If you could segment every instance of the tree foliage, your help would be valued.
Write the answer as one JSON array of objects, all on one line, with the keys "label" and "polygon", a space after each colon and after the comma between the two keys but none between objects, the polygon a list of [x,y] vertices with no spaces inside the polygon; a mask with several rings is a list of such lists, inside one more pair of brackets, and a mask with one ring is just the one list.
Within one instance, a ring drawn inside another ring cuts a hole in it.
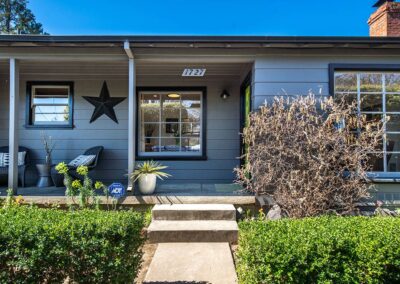
[{"label": "tree foliage", "polygon": [[1,33],[6,34],[46,34],[43,30],[42,24],[37,22],[35,17],[31,10],[27,8],[28,0],[0,0],[0,25]]},{"label": "tree foliage", "polygon": [[248,190],[261,195],[272,195],[277,203],[289,217],[305,217],[323,214],[331,210],[341,213],[353,211],[357,202],[369,196],[368,172],[371,168],[372,158],[370,153],[374,153],[381,149],[383,132],[381,122],[367,121],[366,117],[356,116],[356,104],[350,106],[343,101],[337,103],[332,99],[317,100],[312,94],[306,97],[286,98],[275,98],[273,103],[262,106],[259,111],[252,114],[250,118],[250,125],[244,129],[243,137],[248,149],[245,159],[245,165],[236,170],[239,182]]}]

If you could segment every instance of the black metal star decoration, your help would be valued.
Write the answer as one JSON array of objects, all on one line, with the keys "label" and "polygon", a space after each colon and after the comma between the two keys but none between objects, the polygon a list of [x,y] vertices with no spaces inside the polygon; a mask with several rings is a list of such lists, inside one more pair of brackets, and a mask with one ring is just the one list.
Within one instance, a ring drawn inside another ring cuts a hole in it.
[{"label": "black metal star decoration", "polygon": [[90,120],[90,124],[96,120],[101,116],[104,114],[106,115],[115,122],[118,123],[118,119],[117,118],[113,107],[117,105],[126,99],[123,97],[110,97],[110,96],[106,81],[104,81],[103,85],[101,90],[100,97],[92,97],[84,96],[82,97],[95,107],[94,111]]}]

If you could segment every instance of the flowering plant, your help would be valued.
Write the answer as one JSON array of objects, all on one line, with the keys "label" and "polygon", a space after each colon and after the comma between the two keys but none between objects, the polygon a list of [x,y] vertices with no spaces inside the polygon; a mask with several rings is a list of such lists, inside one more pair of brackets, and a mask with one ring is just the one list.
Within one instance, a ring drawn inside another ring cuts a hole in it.
[{"label": "flowering plant", "polygon": [[64,184],[66,187],[66,196],[71,198],[73,204],[77,205],[81,208],[98,207],[99,203],[99,199],[96,193],[96,190],[103,190],[104,194],[108,197],[108,191],[106,186],[102,183],[98,181],[93,185],[93,181],[91,179],[88,175],[88,167],[84,166],[79,166],[76,170],[78,175],[82,176],[82,180],[78,179],[73,179],[69,173],[69,168],[64,162],[57,164],[56,168],[57,172],[64,175]]},{"label": "flowering plant", "polygon": [[7,196],[4,202],[3,206],[4,208],[8,208],[10,207],[23,205],[25,202],[24,198],[20,195],[19,194],[16,198],[12,189],[11,188],[7,190]]}]

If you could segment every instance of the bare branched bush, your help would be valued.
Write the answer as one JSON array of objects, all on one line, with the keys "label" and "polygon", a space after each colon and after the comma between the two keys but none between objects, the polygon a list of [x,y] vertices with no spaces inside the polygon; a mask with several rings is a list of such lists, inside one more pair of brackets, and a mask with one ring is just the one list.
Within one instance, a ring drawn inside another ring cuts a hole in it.
[{"label": "bare branched bush", "polygon": [[326,99],[317,99],[312,95],[303,97],[287,98],[275,98],[273,103],[262,106],[259,111],[251,114],[249,126],[244,129],[243,137],[248,150],[244,157],[245,163],[241,168],[236,169],[237,181],[248,190],[259,195],[272,195],[278,204],[288,216],[297,218],[320,215],[332,210],[342,214],[354,211],[356,202],[369,197],[369,188],[367,172],[371,169],[372,153],[376,153],[382,146],[383,127],[381,121],[367,121],[366,117],[357,115],[356,103],[350,106],[345,101],[335,102],[332,98]]}]

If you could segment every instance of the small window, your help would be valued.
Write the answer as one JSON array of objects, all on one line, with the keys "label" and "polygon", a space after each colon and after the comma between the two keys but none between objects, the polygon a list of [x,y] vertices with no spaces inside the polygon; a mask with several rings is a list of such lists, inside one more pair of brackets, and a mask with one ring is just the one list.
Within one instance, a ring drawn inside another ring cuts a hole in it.
[{"label": "small window", "polygon": [[68,82],[64,83],[64,82],[35,83],[29,82],[27,86],[28,94],[28,105],[29,111],[28,124],[29,126],[44,127],[72,127],[72,115],[73,83]]},{"label": "small window", "polygon": [[192,157],[204,157],[205,153],[205,129],[205,125],[203,117],[205,96],[203,91],[187,90],[162,90],[158,91],[139,91],[139,140],[138,151],[139,157],[156,157],[160,158],[177,157],[185,158]]},{"label": "small window", "polygon": [[358,115],[365,115],[368,120],[385,121],[384,130],[383,141],[379,155],[371,154],[372,172],[381,173],[377,176],[388,176],[394,173],[400,173],[400,70],[389,70],[373,68],[372,69],[356,68],[351,68],[347,71],[346,68],[338,68],[333,70],[333,86],[332,90],[335,97],[344,99],[350,102],[357,101]]}]

